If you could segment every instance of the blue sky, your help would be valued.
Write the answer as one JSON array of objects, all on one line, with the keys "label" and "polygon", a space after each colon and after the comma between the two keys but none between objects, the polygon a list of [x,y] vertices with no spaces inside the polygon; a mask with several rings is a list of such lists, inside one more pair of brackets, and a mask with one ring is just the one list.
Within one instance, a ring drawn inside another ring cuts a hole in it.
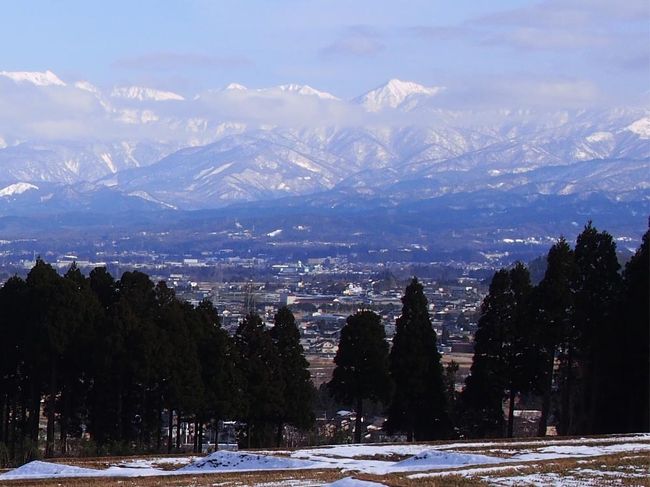
[{"label": "blue sky", "polygon": [[305,83],[343,97],[356,96],[394,77],[455,89],[458,97],[487,96],[506,96],[509,88],[544,96],[579,96],[630,104],[646,97],[650,86],[650,3],[646,0],[596,0],[494,1],[458,0],[453,2],[432,0],[385,1],[379,0],[240,0],[135,1],[23,0],[4,3],[0,26],[0,70],[52,70],[65,80],[86,79],[98,85],[140,84],[187,94],[236,82],[256,88],[291,82]]}]

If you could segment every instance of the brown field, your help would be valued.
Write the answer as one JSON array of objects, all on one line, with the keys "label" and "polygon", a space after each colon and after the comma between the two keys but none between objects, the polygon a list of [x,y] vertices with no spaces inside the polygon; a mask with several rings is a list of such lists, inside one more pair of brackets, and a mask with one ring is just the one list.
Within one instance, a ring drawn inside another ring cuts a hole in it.
[{"label": "brown field", "polygon": [[[475,465],[423,472],[408,472],[379,475],[330,469],[292,470],[273,470],[249,472],[229,472],[128,478],[122,477],[31,480],[5,480],[1,486],[40,486],[51,487],[82,486],[133,487],[137,486],[210,487],[224,486],[295,487],[312,487],[350,476],[363,480],[374,481],[391,487],[438,486],[519,485],[570,485],[608,486],[613,485],[650,487],[650,452],[631,450],[604,455],[586,457],[575,456],[560,459],[517,461],[480,466]],[[529,452],[552,445],[566,445],[595,447],[629,442],[631,438],[623,436],[614,438],[604,436],[585,439],[557,438],[488,441],[489,445],[477,446],[474,441],[456,441],[452,447],[454,452],[474,453],[507,458],[519,453]],[[65,458],[53,460],[59,463],[99,469],[137,459],[149,460],[156,466],[155,458],[168,458],[176,455],[156,455],[135,457]],[[407,456],[392,453],[372,455],[357,455],[355,459],[399,461]],[[179,463],[160,463],[159,468],[170,470],[187,463],[187,455],[179,455]],[[631,441],[636,445],[650,445],[650,437],[637,438]],[[450,442],[437,441],[428,444],[444,445]],[[334,450],[329,458],[337,458]]]}]

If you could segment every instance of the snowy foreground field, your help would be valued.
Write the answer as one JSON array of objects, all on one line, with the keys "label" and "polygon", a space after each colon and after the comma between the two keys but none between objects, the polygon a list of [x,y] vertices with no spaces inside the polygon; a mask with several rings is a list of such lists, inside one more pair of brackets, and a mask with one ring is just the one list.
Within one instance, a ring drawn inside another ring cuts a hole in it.
[{"label": "snowy foreground field", "polygon": [[436,485],[554,485],[561,486],[608,485],[631,485],[650,486],[650,434],[561,439],[467,442],[420,444],[382,444],[342,445],[296,450],[217,452],[204,457],[190,456],[148,457],[116,459],[69,459],[53,462],[35,461],[0,474],[0,485],[17,486],[25,485],[64,486],[142,486],[165,485],[182,487],[251,485],[268,487],[283,486],[300,487],[327,485],[335,487],[352,487]]}]

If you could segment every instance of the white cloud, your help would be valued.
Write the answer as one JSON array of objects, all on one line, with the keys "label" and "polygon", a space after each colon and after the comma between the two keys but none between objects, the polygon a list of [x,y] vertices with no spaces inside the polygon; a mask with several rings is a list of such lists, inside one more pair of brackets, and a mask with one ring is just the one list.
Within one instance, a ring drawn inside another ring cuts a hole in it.
[{"label": "white cloud", "polygon": [[385,49],[381,34],[375,29],[371,27],[362,25],[349,27],[340,37],[330,44],[320,50],[320,54],[325,57],[346,56],[355,56],[359,57],[374,56]]}]

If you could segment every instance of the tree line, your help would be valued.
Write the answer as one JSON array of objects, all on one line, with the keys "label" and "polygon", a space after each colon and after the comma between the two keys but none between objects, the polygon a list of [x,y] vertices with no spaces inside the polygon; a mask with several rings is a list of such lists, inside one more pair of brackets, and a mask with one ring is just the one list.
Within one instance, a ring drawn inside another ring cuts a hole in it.
[{"label": "tree line", "polygon": [[[74,264],[62,277],[40,257],[25,279],[16,276],[9,279],[0,290],[0,462],[6,464],[22,463],[40,455],[39,424],[42,411],[46,419],[44,449],[45,457],[68,453],[70,439],[85,437],[86,454],[123,453],[134,451],[170,451],[179,447],[181,422],[194,423],[195,451],[200,450],[205,425],[216,425],[220,419],[237,419],[246,424],[245,439],[247,446],[271,445],[280,441],[284,424],[307,429],[314,421],[312,406],[313,388],[292,312],[282,307],[275,316],[275,326],[268,331],[258,314],[247,314],[232,337],[222,329],[217,311],[207,299],[196,306],[180,300],[164,282],[154,284],[144,272],[126,272],[116,281],[105,268],[95,268],[86,278]],[[168,437],[160,437],[165,425]]]},{"label": "tree line", "polygon": [[[246,426],[244,445],[251,447],[280,445],[285,424],[307,430],[314,422],[314,392],[294,316],[287,307],[279,309],[269,330],[256,313],[247,314],[232,337],[222,327],[216,309],[207,299],[195,306],[178,299],[164,282],[154,284],[144,272],[125,272],[118,281],[104,268],[95,268],[86,278],[74,264],[62,277],[40,257],[25,279],[13,276],[0,289],[0,463],[21,463],[38,456],[41,411],[46,419],[44,450],[46,457],[68,452],[70,439],[84,438],[88,454],[178,450],[182,423],[194,424],[195,452],[201,448],[204,428],[224,419],[236,419]],[[533,286],[528,269],[521,263],[495,273],[480,310],[472,366],[461,393],[456,392],[457,364],[443,368],[423,286],[415,277],[406,288],[391,347],[387,342],[380,316],[366,309],[349,316],[341,332],[333,376],[324,391],[340,404],[352,406],[356,413],[355,441],[361,441],[363,416],[367,406],[377,402],[386,415],[386,432],[419,441],[444,438],[514,436],[514,408],[518,401],[542,410],[537,434],[544,435],[548,425],[556,426],[559,435],[648,431],[649,392],[649,231],[643,237],[643,243],[621,272],[612,236],[587,224],[573,248],[562,238],[549,250],[544,278]]]},{"label": "tree line", "polygon": [[[516,398],[537,397],[541,411],[537,434],[543,436],[551,422],[560,435],[598,434],[649,431],[650,359],[649,274],[650,260],[648,250],[650,232],[645,233],[640,247],[622,270],[617,258],[615,241],[609,233],[597,230],[590,222],[578,237],[573,249],[563,237],[548,251],[545,275],[538,285],[532,286],[528,269],[520,263],[509,269],[501,269],[493,277],[488,294],[483,303],[475,340],[475,353],[470,375],[460,398],[459,418],[465,434],[471,436],[513,436],[514,407]],[[509,416],[503,417],[502,400],[507,397]]]},{"label": "tree line", "polygon": [[516,401],[520,401],[542,411],[536,434],[544,436],[549,425],[555,426],[559,435],[598,434],[649,431],[650,399],[649,231],[645,233],[640,247],[621,272],[614,240],[608,232],[599,232],[590,222],[579,236],[573,250],[563,237],[549,250],[544,278],[536,285],[532,285],[529,270],[521,263],[495,273],[480,310],[472,366],[461,393],[455,391],[455,376],[459,368],[453,362],[443,369],[422,286],[415,278],[407,288],[390,352],[378,314],[365,310],[351,316],[342,330],[333,377],[328,386],[334,397],[356,408],[355,441],[360,441],[364,401],[385,404],[387,433],[403,433],[408,440],[428,440],[452,437],[513,437]]}]

